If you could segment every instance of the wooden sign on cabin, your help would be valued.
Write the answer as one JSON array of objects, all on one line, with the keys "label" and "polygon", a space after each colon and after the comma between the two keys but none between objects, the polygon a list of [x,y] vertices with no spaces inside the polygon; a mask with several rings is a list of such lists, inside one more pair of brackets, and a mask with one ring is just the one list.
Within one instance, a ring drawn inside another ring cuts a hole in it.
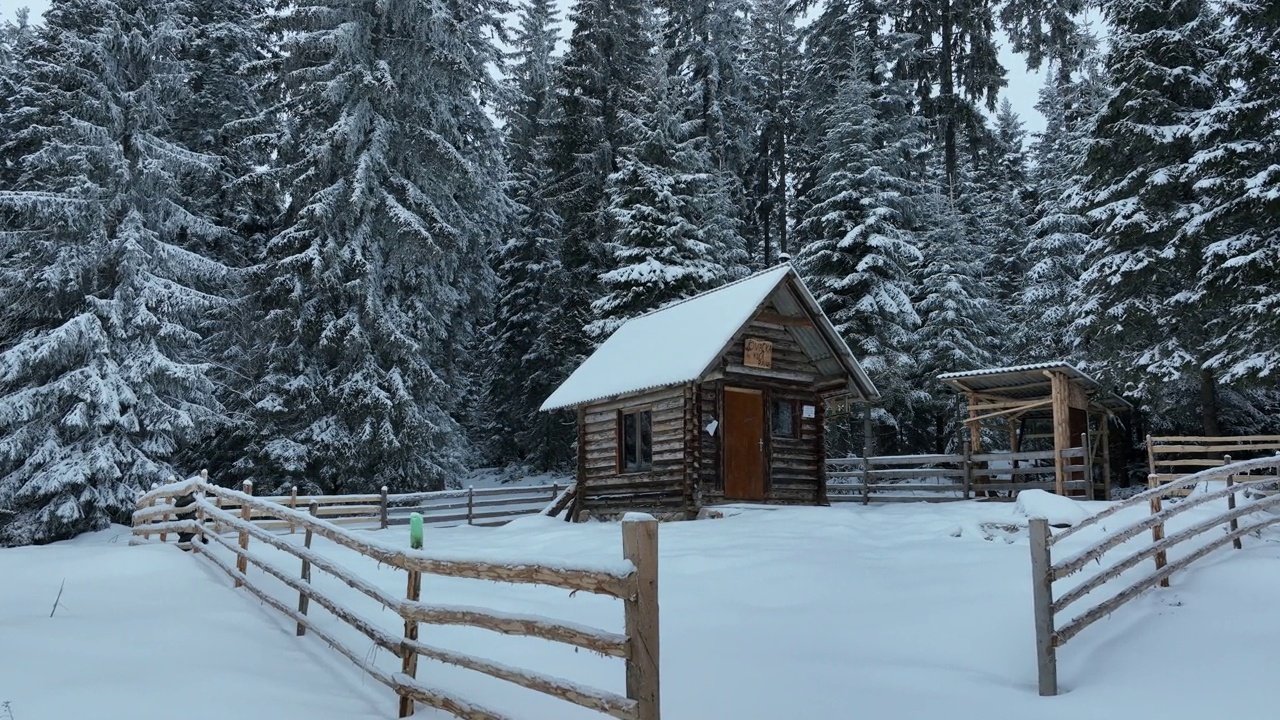
[{"label": "wooden sign on cabin", "polygon": [[772,358],[773,342],[752,338],[746,338],[744,342],[744,365],[748,367],[770,369],[772,365]]}]

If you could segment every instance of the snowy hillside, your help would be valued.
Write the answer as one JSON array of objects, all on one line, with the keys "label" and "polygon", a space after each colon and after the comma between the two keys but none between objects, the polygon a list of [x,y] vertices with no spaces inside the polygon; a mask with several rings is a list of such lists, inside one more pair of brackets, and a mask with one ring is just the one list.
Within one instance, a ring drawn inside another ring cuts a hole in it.
[{"label": "snowy hillside", "polygon": [[[1064,696],[1043,699],[1036,694],[1025,512],[1043,512],[1044,497],[1020,505],[991,503],[834,508],[733,509],[725,519],[663,524],[660,531],[663,720],[842,720],[859,717],[964,720],[1108,720],[1264,717],[1274,705],[1273,659],[1280,635],[1273,602],[1280,594],[1280,535],[1246,539],[1245,551],[1218,554],[1085,632],[1059,653]],[[296,639],[292,624],[238,590],[206,562],[169,547],[126,547],[123,528],[55,546],[0,551],[0,702],[11,701],[15,718],[242,718],[327,720],[394,717],[395,699],[313,638]],[[619,526],[607,523],[571,524],[535,516],[501,528],[427,529],[427,549],[471,556],[595,562],[619,558]],[[466,628],[423,626],[429,642],[614,691],[622,691],[622,663],[530,638],[514,639]],[[620,631],[621,613],[614,600],[542,588],[427,577],[422,600],[538,614]],[[569,720],[601,717],[485,677],[423,661],[418,677],[510,714],[516,720]],[[404,576],[317,539],[315,547],[399,596]],[[326,575],[315,579],[318,588],[398,634],[399,619]],[[388,669],[399,663],[317,610],[312,616]],[[185,689],[236,688],[204,703],[185,701]],[[255,570],[250,576],[292,603],[297,596]],[[1063,543],[1080,548],[1098,537],[1092,528]],[[47,617],[63,577],[68,581],[56,616]],[[393,542],[403,541],[404,528],[376,533]],[[295,559],[280,554],[280,565],[296,573]],[[420,708],[416,718],[443,718]]]}]

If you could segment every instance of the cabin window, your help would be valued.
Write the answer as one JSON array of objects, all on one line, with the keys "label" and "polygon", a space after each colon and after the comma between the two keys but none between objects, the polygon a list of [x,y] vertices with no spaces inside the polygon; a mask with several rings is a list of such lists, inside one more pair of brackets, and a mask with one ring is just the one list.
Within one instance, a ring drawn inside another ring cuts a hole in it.
[{"label": "cabin window", "polygon": [[775,437],[795,438],[797,425],[795,411],[796,407],[794,400],[782,400],[776,399],[771,402],[771,433]]},{"label": "cabin window", "polygon": [[619,446],[620,468],[621,472],[635,472],[648,470],[652,464],[651,410],[621,412]]}]

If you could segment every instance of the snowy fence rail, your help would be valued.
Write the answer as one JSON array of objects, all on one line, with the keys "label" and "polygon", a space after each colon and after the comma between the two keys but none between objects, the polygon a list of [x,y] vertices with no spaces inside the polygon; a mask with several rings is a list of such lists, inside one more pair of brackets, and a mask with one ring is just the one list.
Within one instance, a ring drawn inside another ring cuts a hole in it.
[{"label": "snowy fence rail", "polygon": [[[827,460],[828,498],[831,502],[943,502],[965,500],[978,496],[1001,492],[1014,493],[1029,489],[1056,490],[1053,450],[1036,451],[971,453],[967,441],[961,454],[948,454],[832,458]],[[1064,473],[1081,477],[1063,482],[1064,491],[1090,493],[1094,489],[1087,437],[1082,436],[1082,446],[1063,451]]]},{"label": "snowy fence rail", "polygon": [[[488,675],[623,720],[659,720],[659,620],[657,594],[657,521],[647,515],[629,514],[622,523],[622,560],[600,567],[571,567],[439,558],[356,534],[320,515],[319,498],[307,498],[307,513],[281,504],[278,498],[253,497],[250,483],[240,492],[210,485],[204,472],[200,477],[156,488],[139,498],[134,520],[133,536],[144,538],[176,532],[187,536],[182,546],[208,558],[243,588],[296,623],[298,636],[311,632],[398,695],[400,718],[412,714],[415,701],[468,720],[510,720],[509,716],[419,682],[415,675],[419,656]],[[532,637],[582,648],[625,661],[625,696],[420,642],[417,632],[420,624],[471,626],[506,635]],[[479,608],[436,605],[420,601],[422,575],[540,585],[621,599],[625,631],[624,635],[582,625]],[[310,548],[315,535],[383,564],[406,572],[406,593],[402,599]],[[403,635],[386,630],[312,585],[311,571],[318,568],[397,614],[404,626]],[[308,615],[313,602],[376,645],[401,659],[400,672],[389,672],[342,642]],[[250,564],[299,594],[296,610],[250,580]],[[302,565],[298,576],[250,550],[250,539],[296,558]],[[302,547],[256,520],[265,517],[305,531]],[[207,547],[210,542],[236,558],[234,564]]]},{"label": "snowy fence rail", "polygon": [[[567,486],[553,485],[500,487],[397,494],[379,493],[339,495],[300,495],[295,485],[288,495],[262,496],[261,499],[296,510],[305,509],[314,503],[317,507],[317,516],[341,526],[386,528],[390,526],[408,524],[412,512],[421,514],[425,523],[435,525],[501,525],[519,517],[539,514],[565,492]],[[294,533],[299,529],[298,525],[262,511],[251,511],[249,519],[265,529]],[[239,503],[233,500],[225,500],[222,509],[239,511]],[[160,506],[172,499],[157,497],[151,501]],[[173,512],[158,511],[164,516]]]},{"label": "snowy fence rail", "polygon": [[[1031,518],[1029,522],[1039,693],[1048,697],[1058,693],[1056,650],[1084,629],[1156,585],[1168,588],[1170,576],[1229,543],[1241,550],[1243,537],[1280,523],[1280,513],[1241,526],[1240,519],[1261,510],[1280,510],[1280,494],[1268,495],[1239,506],[1235,495],[1251,488],[1275,484],[1280,455],[1233,463],[1228,455],[1224,465],[1170,480],[1133,496],[1054,535],[1046,518]],[[1058,543],[1123,511],[1147,503],[1150,515],[1106,533],[1102,539],[1055,562],[1051,552]],[[1074,616],[1070,621],[1060,627],[1056,620],[1070,606],[1117,579],[1149,558],[1154,561],[1154,571],[1129,582],[1108,598]],[[1164,529],[1169,520],[1206,503],[1225,500],[1226,510],[1167,537]],[[1172,548],[1223,525],[1226,533],[1203,544],[1170,564],[1167,555]],[[1102,564],[1101,557],[1151,530],[1151,541],[1111,564]],[[1055,598],[1055,584],[1091,566],[1097,566],[1097,572]],[[1184,497],[1164,508],[1163,499],[1182,496],[1185,490],[1207,481],[1225,481],[1224,487]]]}]

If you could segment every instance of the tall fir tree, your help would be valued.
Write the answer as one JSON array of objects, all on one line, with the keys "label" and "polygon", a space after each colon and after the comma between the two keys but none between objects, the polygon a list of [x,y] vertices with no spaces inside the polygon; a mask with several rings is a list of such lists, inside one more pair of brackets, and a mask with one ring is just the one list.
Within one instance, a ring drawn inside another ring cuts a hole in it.
[{"label": "tall fir tree", "polygon": [[942,154],[940,166],[949,196],[955,201],[961,191],[961,152],[967,138],[970,143],[982,127],[981,104],[994,111],[999,90],[1006,85],[1005,70],[999,61],[996,40],[996,0],[893,0],[891,12],[897,31],[918,38],[916,52],[898,68],[899,76],[915,82],[921,111],[937,123]]},{"label": "tall fir tree", "polygon": [[0,204],[21,219],[0,232],[0,312],[8,334],[0,351],[0,545],[51,541],[127,519],[140,489],[170,476],[175,455],[225,422],[201,349],[200,320],[223,303],[215,293],[227,269],[192,250],[216,243],[222,232],[183,191],[192,178],[216,178],[217,160],[175,143],[174,116],[190,99],[188,72],[179,58],[192,22],[181,3],[150,3],[133,0],[54,0],[31,44],[18,103],[32,120],[17,143],[25,150],[15,190],[0,193]]},{"label": "tall fir tree", "polygon": [[[35,33],[29,22],[29,15],[25,8],[20,10],[12,21],[7,18],[0,20],[0,190],[15,188],[21,172],[20,161],[27,151],[23,149],[20,143],[25,128],[24,117],[29,115],[18,102],[21,88],[25,85],[26,62]],[[4,216],[0,214],[0,224],[4,224]]]},{"label": "tall fir tree", "polygon": [[1208,364],[1209,342],[1225,310],[1211,297],[1197,293],[1197,274],[1209,237],[1186,237],[1181,228],[1203,210],[1194,190],[1200,179],[1191,162],[1200,141],[1189,123],[1220,101],[1226,84],[1215,72],[1222,52],[1218,46],[1219,19],[1205,0],[1118,0],[1105,8],[1113,32],[1105,66],[1114,90],[1096,122],[1088,148],[1080,202],[1097,229],[1089,249],[1075,335],[1081,351],[1104,360],[1104,368],[1151,409],[1185,399],[1161,390],[1162,383],[1199,384],[1203,432],[1217,435],[1217,381]]},{"label": "tall fir tree", "polygon": [[485,109],[496,93],[488,67],[498,59],[490,38],[504,6],[482,0],[433,5],[401,0],[340,5],[317,0],[299,3],[282,18],[285,98],[278,114],[288,123],[282,142],[283,178],[292,198],[283,230],[270,241],[266,259],[254,275],[264,319],[260,333],[279,340],[263,347],[262,373],[252,393],[256,436],[245,473],[275,483],[312,482],[325,492],[395,488],[438,488],[462,470],[468,447],[452,411],[466,387],[458,358],[471,341],[478,304],[492,287],[486,256],[502,220],[500,140]]},{"label": "tall fir tree", "polygon": [[499,247],[494,264],[497,278],[493,322],[486,329],[488,367],[484,375],[486,421],[479,431],[488,441],[488,461],[501,464],[528,463],[537,470],[564,469],[572,461],[573,426],[557,416],[538,413],[538,408],[566,375],[562,356],[564,339],[578,329],[565,323],[564,298],[569,289],[558,246],[563,226],[550,201],[553,178],[549,165],[551,134],[558,108],[554,96],[555,63],[553,53],[556,41],[557,15],[553,0],[531,0],[520,7],[503,113],[510,178],[505,187],[515,209],[504,242]]},{"label": "tall fir tree", "polygon": [[1035,108],[1046,118],[1046,128],[1037,135],[1030,150],[1035,163],[1031,175],[1039,202],[1030,214],[1029,240],[1021,252],[1023,274],[1016,306],[1022,318],[1011,336],[1011,356],[1031,361],[1078,360],[1068,331],[1073,319],[1071,308],[1079,289],[1079,281],[1092,229],[1088,218],[1077,208],[1073,197],[1083,183],[1082,175],[1092,123],[1107,99],[1108,89],[1096,61],[1083,62],[1081,71],[1064,82],[1045,83]]},{"label": "tall fir tree", "polygon": [[244,270],[262,260],[262,250],[275,231],[285,197],[269,169],[275,164],[272,128],[273,120],[267,112],[278,92],[277,68],[267,0],[187,0],[193,18],[180,54],[188,70],[189,101],[177,112],[173,132],[186,147],[218,158],[217,177],[195,179],[183,192],[199,204],[201,212],[216,220],[225,233],[201,251],[236,270],[228,304],[205,319],[209,336],[203,345],[214,360],[213,375],[221,403],[226,407],[232,424],[189,451],[184,459],[192,466],[222,467],[217,479],[231,483],[243,479],[235,469],[254,433],[246,424],[252,411],[247,401],[256,372],[255,300],[245,281]]},{"label": "tall fir tree", "polygon": [[665,52],[657,54],[650,64],[641,110],[625,115],[625,129],[630,141],[621,149],[617,171],[610,176],[608,188],[613,231],[610,247],[614,265],[599,278],[605,293],[591,306],[596,317],[588,332],[601,341],[626,320],[663,305],[718,286],[734,275],[731,269],[746,260],[743,245],[730,219],[732,210],[723,200],[721,181],[696,122],[689,122],[681,115],[692,91],[677,77],[671,77]]},{"label": "tall fir tree", "polygon": [[994,125],[974,150],[972,187],[960,201],[970,209],[970,224],[991,252],[985,273],[995,292],[994,300],[1002,307],[1012,311],[1017,302],[1018,292],[1025,270],[1022,259],[1023,251],[1029,237],[1028,218],[1035,203],[1035,193],[1029,177],[1025,151],[1025,133],[1022,122],[1006,99],[1001,102]]},{"label": "tall fir tree", "polygon": [[893,59],[909,48],[907,38],[869,32],[869,25],[859,23],[849,42],[858,49],[830,107],[823,114],[827,131],[817,154],[822,159],[806,211],[796,231],[806,242],[796,261],[823,308],[887,397],[880,413],[880,422],[896,426],[910,402],[903,394],[912,364],[911,344],[920,321],[913,303],[912,269],[922,258],[918,246],[929,209],[937,202],[933,185],[926,181],[924,162],[929,141],[923,119],[912,111],[911,85],[892,78]]},{"label": "tall fir tree", "polygon": [[944,200],[938,204],[931,222],[932,226],[923,243],[923,261],[917,268],[917,312],[922,322],[913,342],[916,358],[911,386],[913,394],[913,419],[906,439],[914,451],[943,452],[955,449],[957,418],[954,395],[945,391],[936,378],[941,373],[981,369],[998,363],[1000,342],[1008,322],[995,299],[996,292],[989,281],[984,261],[991,253],[968,223],[973,216],[970,212]]},{"label": "tall fir tree", "polygon": [[1199,118],[1194,132],[1204,140],[1191,162],[1204,212],[1187,223],[1186,236],[1204,247],[1204,267],[1200,280],[1201,297],[1226,298],[1223,321],[1211,341],[1216,355],[1207,364],[1227,381],[1260,382],[1274,386],[1280,373],[1280,280],[1280,230],[1275,219],[1280,216],[1280,59],[1280,4],[1259,0],[1231,0],[1223,3],[1229,22],[1223,27],[1223,71],[1232,82],[1229,93]]},{"label": "tall fir tree", "polygon": [[585,328],[593,321],[590,305],[603,294],[598,278],[613,265],[602,240],[614,234],[613,216],[609,208],[608,177],[618,169],[619,150],[627,141],[625,126],[628,114],[638,110],[654,42],[651,5],[637,0],[579,0],[569,17],[574,24],[556,81],[559,110],[550,157],[556,181],[552,191],[553,208],[563,221],[560,256],[568,281],[563,302],[565,327],[573,328],[562,346],[564,367],[571,369],[582,361],[592,345]]},{"label": "tall fir tree", "polygon": [[752,262],[757,266],[772,265],[781,254],[794,251],[789,242],[791,185],[794,170],[791,143],[796,131],[797,95],[802,73],[800,34],[797,26],[799,7],[789,0],[753,0],[749,44],[751,61],[747,67],[748,81],[752,88],[752,102],[758,119],[747,174],[746,193],[750,212],[747,231]]}]

